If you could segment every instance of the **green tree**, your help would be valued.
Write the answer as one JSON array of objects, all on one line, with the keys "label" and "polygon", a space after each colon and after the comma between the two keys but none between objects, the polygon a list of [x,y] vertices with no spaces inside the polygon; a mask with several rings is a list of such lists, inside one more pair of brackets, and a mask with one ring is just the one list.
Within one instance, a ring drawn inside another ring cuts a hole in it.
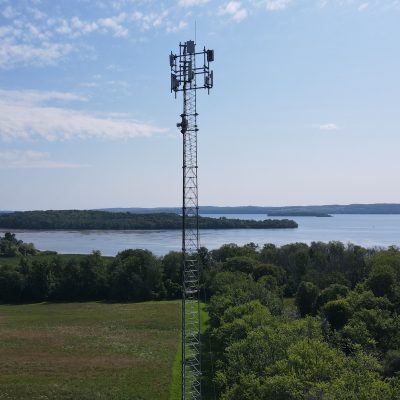
[{"label": "green tree", "polygon": [[317,301],[317,307],[319,308],[326,304],[327,302],[340,299],[342,298],[346,298],[350,291],[348,287],[344,285],[338,284],[331,284],[331,285],[321,291]]},{"label": "green tree", "polygon": [[31,263],[27,262],[21,266],[20,271],[24,276],[24,287],[23,291],[22,296],[25,301],[43,301],[47,300],[49,296],[52,283],[49,265],[47,261],[41,260],[35,260]]},{"label": "green tree", "polygon": [[222,268],[225,270],[233,272],[238,271],[247,274],[253,274],[259,263],[257,260],[248,256],[237,256],[229,258],[223,263]]},{"label": "green tree", "polygon": [[384,374],[387,376],[393,376],[399,373],[400,373],[400,350],[389,350],[386,355],[384,361]]},{"label": "green tree", "polygon": [[323,306],[322,311],[325,316],[332,327],[332,328],[337,330],[342,328],[346,324],[350,317],[352,312],[351,308],[348,302],[342,298],[338,300],[333,300],[328,302]]},{"label": "green tree", "polygon": [[91,255],[86,256],[80,263],[79,275],[81,293],[81,300],[97,300],[106,298],[108,288],[106,263],[100,251],[93,251]]},{"label": "green tree", "polygon": [[147,300],[161,298],[165,296],[165,290],[162,280],[162,271],[160,262],[150,251],[144,250],[126,250],[118,254],[111,268],[110,277],[110,295],[112,299],[127,301]]},{"label": "green tree", "polygon": [[306,282],[302,281],[297,290],[295,301],[298,308],[299,312],[302,317],[306,316],[306,315],[315,313],[317,297],[318,297],[318,290],[317,286],[310,282]]},{"label": "green tree", "polygon": [[393,286],[395,282],[395,274],[393,270],[390,266],[386,265],[378,265],[372,270],[366,282],[367,287],[371,289],[375,296],[381,297],[386,295],[390,296],[393,292]]},{"label": "green tree", "polygon": [[178,252],[170,252],[162,258],[161,262],[163,274],[163,280],[165,288],[167,293],[167,297],[171,299],[178,298],[181,296],[182,284],[181,286],[182,276],[182,253]]},{"label": "green tree", "polygon": [[24,285],[24,281],[23,277],[14,267],[6,266],[0,266],[0,302],[17,302],[21,300],[21,296]]}]

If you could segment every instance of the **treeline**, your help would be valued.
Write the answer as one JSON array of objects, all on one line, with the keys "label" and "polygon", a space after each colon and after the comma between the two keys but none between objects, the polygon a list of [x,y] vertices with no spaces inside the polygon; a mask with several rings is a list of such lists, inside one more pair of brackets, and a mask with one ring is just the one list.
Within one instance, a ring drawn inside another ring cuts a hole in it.
[{"label": "treeline", "polygon": [[[47,211],[31,211],[0,214],[0,228],[7,229],[51,229],[66,230],[70,229],[79,230],[87,229],[110,230],[145,230],[168,229],[174,230],[182,228],[182,218],[178,214],[170,213],[136,214],[129,213],[83,210],[61,210],[57,211],[49,210]],[[199,229],[266,229],[289,228],[298,228],[297,222],[288,219],[278,220],[266,220],[262,221],[204,217],[199,217]]]},{"label": "treeline", "polygon": [[[98,300],[121,301],[136,301],[179,298],[181,294],[181,253],[172,252],[161,258],[157,257],[147,250],[126,250],[121,252],[114,258],[101,256],[100,252],[96,251],[86,256],[73,256],[53,254],[49,252],[37,252],[32,245],[27,245],[32,251],[28,253],[19,251],[26,246],[12,234],[6,233],[4,237],[0,239],[0,249],[7,252],[0,252],[0,302],[7,303],[33,302],[44,301],[77,301]],[[18,247],[18,252],[10,252],[6,249]],[[9,259],[11,255],[20,256]]]},{"label": "treeline", "polygon": [[325,213],[320,212],[304,211],[286,211],[288,212],[282,211],[278,211],[276,212],[269,212],[268,215],[270,217],[283,217],[281,216],[290,217],[332,217],[332,215]]},{"label": "treeline", "polygon": [[367,249],[357,246],[332,242],[327,244],[313,242],[310,246],[300,243],[283,246],[266,245],[260,249],[252,245],[243,246],[227,245],[212,252],[212,260],[204,269],[205,286],[211,298],[208,307],[210,327],[207,334],[211,339],[215,373],[209,372],[208,378],[214,382],[218,398],[225,400],[309,400],[313,399],[334,400],[399,400],[400,395],[400,250],[394,247],[387,250]]},{"label": "treeline", "polygon": [[[232,206],[228,207],[214,206],[200,206],[199,211],[202,214],[269,214],[277,212],[285,216],[290,216],[292,212],[295,213],[301,212],[312,213],[337,214],[400,214],[400,204],[380,203],[376,204],[360,204],[338,205],[300,206],[269,207],[257,206]],[[160,207],[158,208],[113,208],[103,209],[104,211],[117,212],[146,213],[160,213],[158,212],[177,213],[181,212],[179,207]]]}]

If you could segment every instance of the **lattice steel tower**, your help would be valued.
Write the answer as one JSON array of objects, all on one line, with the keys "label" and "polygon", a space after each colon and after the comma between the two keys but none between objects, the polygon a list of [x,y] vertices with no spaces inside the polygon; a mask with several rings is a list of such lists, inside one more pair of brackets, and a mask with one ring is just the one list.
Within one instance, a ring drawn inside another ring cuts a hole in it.
[{"label": "lattice steel tower", "polygon": [[[177,125],[183,135],[183,193],[182,216],[182,245],[183,265],[182,288],[182,400],[201,399],[201,377],[200,302],[199,283],[200,275],[198,254],[199,244],[198,210],[197,151],[197,135],[199,130],[197,123],[196,95],[197,89],[205,89],[210,90],[213,86],[213,73],[210,69],[210,62],[214,61],[214,51],[204,49],[197,53],[194,40],[179,44],[179,54],[170,53],[171,81],[171,92],[183,92],[183,111],[181,115],[181,120]],[[201,60],[201,66],[197,66],[196,62]],[[201,78],[201,83],[197,83]]]}]

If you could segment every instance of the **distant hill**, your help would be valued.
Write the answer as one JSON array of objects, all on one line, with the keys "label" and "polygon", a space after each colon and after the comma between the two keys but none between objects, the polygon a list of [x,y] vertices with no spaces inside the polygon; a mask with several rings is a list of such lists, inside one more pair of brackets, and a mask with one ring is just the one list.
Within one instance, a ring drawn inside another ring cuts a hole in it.
[{"label": "distant hill", "polygon": [[318,212],[300,211],[278,211],[280,212],[274,211],[276,212],[269,212],[268,215],[270,217],[321,217],[332,217],[332,215],[325,213]]},{"label": "distant hill", "polygon": [[[375,204],[359,204],[341,205],[299,206],[275,207],[245,206],[229,207],[207,206],[201,206],[198,211],[202,214],[271,214],[279,213],[280,215],[291,216],[299,213],[318,214],[400,214],[400,204],[390,203],[379,203]],[[112,208],[100,209],[103,211],[113,212],[146,213],[180,213],[182,208],[176,207],[161,207],[159,208]]]},{"label": "distant hill", "polygon": [[[128,212],[122,213],[118,212],[114,212],[79,210],[60,210],[58,211],[32,211],[8,213],[0,215],[0,228],[7,229],[58,229],[63,230],[67,229],[80,230],[92,229],[105,230],[156,230],[161,229],[170,230],[177,230],[182,228],[182,218],[177,214],[169,213],[136,214]],[[273,219],[267,219],[263,221],[221,218],[199,217],[199,229],[267,229],[298,228],[297,222],[286,219],[279,220]]]}]

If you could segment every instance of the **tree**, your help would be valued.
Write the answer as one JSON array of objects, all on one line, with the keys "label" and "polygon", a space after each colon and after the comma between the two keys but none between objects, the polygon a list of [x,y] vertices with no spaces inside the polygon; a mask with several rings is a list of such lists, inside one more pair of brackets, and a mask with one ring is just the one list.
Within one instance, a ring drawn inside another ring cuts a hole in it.
[{"label": "tree", "polygon": [[171,299],[178,298],[181,296],[182,284],[182,254],[180,253],[171,251],[162,258],[161,263],[163,275],[163,280],[167,295]]},{"label": "tree", "polygon": [[310,282],[304,282],[304,281],[300,283],[297,291],[295,301],[298,308],[299,312],[302,317],[306,316],[306,315],[315,313],[316,302],[318,295],[318,290],[317,286]]},{"label": "tree", "polygon": [[322,290],[318,298],[317,303],[318,308],[319,308],[326,304],[327,302],[340,299],[341,298],[346,298],[349,293],[349,289],[347,286],[339,284],[333,284]]},{"label": "tree", "polygon": [[332,327],[334,329],[338,330],[342,328],[346,324],[350,317],[352,312],[351,308],[348,302],[342,298],[338,300],[333,300],[326,303],[323,307],[323,313]]},{"label": "tree", "polygon": [[41,261],[35,260],[31,263],[27,262],[22,266],[21,271],[23,271],[25,285],[24,286],[23,293],[22,295],[25,301],[44,301],[48,299],[50,292],[50,288],[52,283],[51,280],[50,270],[48,262],[43,260]]},{"label": "tree", "polygon": [[223,264],[223,269],[229,271],[234,272],[236,271],[241,272],[247,274],[253,274],[259,263],[258,261],[248,256],[235,256],[237,257],[232,257],[227,259]]},{"label": "tree", "polygon": [[283,285],[286,281],[286,274],[285,270],[281,267],[273,264],[259,264],[255,267],[253,275],[256,280],[257,280],[264,276],[271,276],[275,278],[278,284],[279,285]]},{"label": "tree", "polygon": [[400,350],[389,350],[386,355],[384,361],[384,374],[387,376],[394,376],[394,375],[399,373],[400,371]]},{"label": "tree", "polygon": [[82,299],[91,300],[103,299],[106,297],[108,285],[107,278],[107,272],[104,259],[101,255],[100,251],[93,251],[93,253],[84,258],[80,263],[80,269],[79,273],[80,277],[80,284],[82,292]]},{"label": "tree", "polygon": [[165,295],[165,289],[162,280],[162,271],[160,262],[150,251],[144,250],[125,250],[117,255],[110,272],[110,295],[112,299],[127,301],[147,300],[161,298]]},{"label": "tree", "polygon": [[251,301],[251,302],[235,306],[229,307],[224,313],[221,319],[221,325],[213,331],[213,337],[217,340],[219,348],[223,349],[231,344],[247,337],[248,333],[256,329],[269,324],[271,321],[272,317],[267,307],[263,306],[259,301]]},{"label": "tree", "polygon": [[371,289],[375,296],[381,297],[387,295],[391,295],[393,291],[393,286],[395,282],[395,274],[393,270],[390,266],[386,265],[377,265],[371,272],[366,282],[367,287]]},{"label": "tree", "polygon": [[8,266],[0,266],[0,302],[16,302],[20,301],[22,292],[24,285],[24,281],[23,277],[15,268]]}]

